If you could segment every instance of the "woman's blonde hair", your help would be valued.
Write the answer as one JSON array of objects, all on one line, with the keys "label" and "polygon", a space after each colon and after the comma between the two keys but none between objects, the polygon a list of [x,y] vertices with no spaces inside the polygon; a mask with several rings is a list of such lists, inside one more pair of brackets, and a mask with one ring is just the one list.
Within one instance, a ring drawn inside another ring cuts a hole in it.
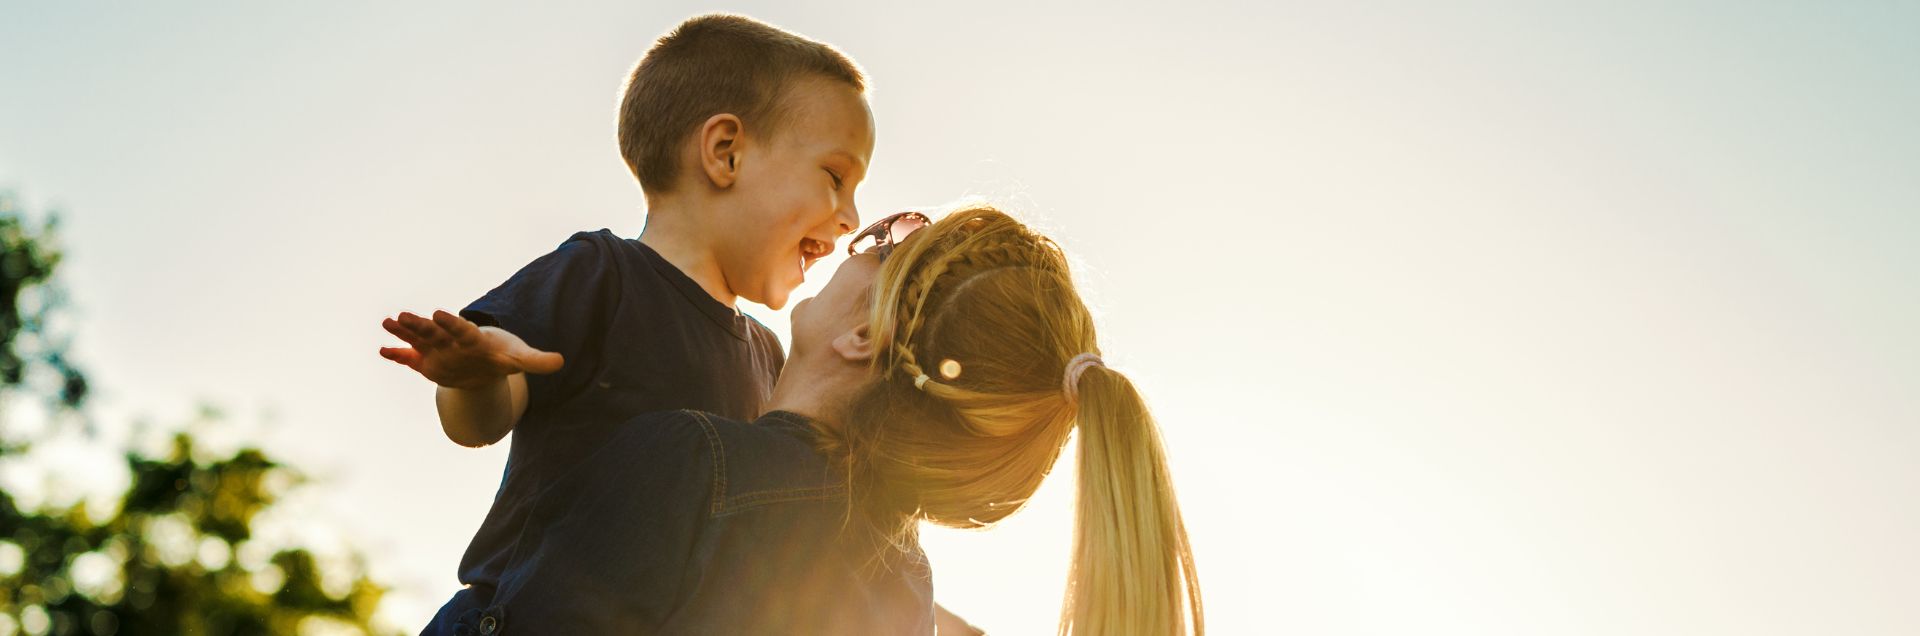
[{"label": "woman's blonde hair", "polygon": [[1076,533],[1069,585],[1059,627],[1061,634],[1166,634],[1205,633],[1198,578],[1156,425],[1131,382],[1119,372],[1095,364],[1079,375],[1076,388],[1065,385],[1067,366],[1078,355],[1099,352],[1094,325],[1073,285],[1066,259],[1056,244],[991,206],[972,206],[955,211],[896,246],[874,281],[871,327],[878,381],[859,394],[841,428],[823,434],[825,451],[844,462],[854,505],[897,543],[913,541],[919,520],[960,528],[988,527],[1020,507],[1049,473],[1076,424],[1080,430]]}]

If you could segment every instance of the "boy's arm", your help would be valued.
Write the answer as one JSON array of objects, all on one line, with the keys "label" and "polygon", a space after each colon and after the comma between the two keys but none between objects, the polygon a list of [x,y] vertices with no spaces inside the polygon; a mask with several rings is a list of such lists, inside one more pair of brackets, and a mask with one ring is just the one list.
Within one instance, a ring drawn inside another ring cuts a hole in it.
[{"label": "boy's arm", "polygon": [[498,441],[510,431],[528,408],[526,373],[551,373],[563,367],[562,355],[534,349],[512,333],[496,327],[480,327],[463,318],[444,311],[437,311],[431,320],[406,312],[382,322],[386,330],[408,343],[409,347],[381,347],[381,356],[412,369],[439,385],[435,398],[444,431],[451,440],[464,446],[484,446]]},{"label": "boy's arm", "polygon": [[514,373],[480,387],[472,388],[437,387],[435,399],[438,413],[445,433],[449,439],[460,445],[478,448],[496,443],[512,430],[527,408],[527,386],[524,373]]}]

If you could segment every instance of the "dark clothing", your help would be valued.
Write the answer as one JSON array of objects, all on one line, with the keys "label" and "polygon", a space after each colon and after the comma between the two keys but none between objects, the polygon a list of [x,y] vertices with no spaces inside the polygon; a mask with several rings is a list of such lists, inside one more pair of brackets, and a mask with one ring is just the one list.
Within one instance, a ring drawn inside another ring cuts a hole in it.
[{"label": "dark clothing", "polygon": [[474,585],[455,594],[424,634],[835,634],[932,634],[934,610],[930,568],[917,544],[897,548],[883,543],[863,516],[850,513],[844,481],[813,446],[814,434],[805,418],[777,411],[750,423],[689,411],[650,414],[610,424],[605,446],[554,483],[535,504],[497,586]]},{"label": "dark clothing", "polygon": [[766,327],[724,305],[647,245],[603,231],[578,233],[460,312],[477,324],[498,326],[520,337],[533,347],[562,354],[565,364],[557,374],[527,375],[528,408],[515,427],[505,471],[493,504],[459,565],[459,580],[466,585],[494,586],[537,498],[552,479],[604,445],[613,428],[592,423],[615,422],[652,411],[695,409],[746,420],[758,416],[785,359],[778,340]]}]

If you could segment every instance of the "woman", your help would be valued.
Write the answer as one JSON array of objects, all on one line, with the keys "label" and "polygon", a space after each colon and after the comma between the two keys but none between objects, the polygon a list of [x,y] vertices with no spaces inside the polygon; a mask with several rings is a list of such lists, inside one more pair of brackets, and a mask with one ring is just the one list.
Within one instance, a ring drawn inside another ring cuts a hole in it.
[{"label": "woman", "polygon": [[1128,378],[1100,364],[1094,328],[1057,246],[996,209],[972,206],[933,224],[914,212],[888,217],[856,237],[847,260],[819,296],[802,301],[793,310],[792,353],[768,403],[771,412],[751,424],[694,412],[654,413],[615,423],[614,441],[543,494],[498,589],[463,590],[441,611],[453,633],[880,633],[930,633],[935,629],[930,570],[915,538],[919,521],[966,528],[989,526],[1019,508],[1048,473],[1076,425],[1080,431],[1079,493],[1072,570],[1059,628],[1074,634],[1175,634],[1204,632],[1197,576],[1155,424]]}]

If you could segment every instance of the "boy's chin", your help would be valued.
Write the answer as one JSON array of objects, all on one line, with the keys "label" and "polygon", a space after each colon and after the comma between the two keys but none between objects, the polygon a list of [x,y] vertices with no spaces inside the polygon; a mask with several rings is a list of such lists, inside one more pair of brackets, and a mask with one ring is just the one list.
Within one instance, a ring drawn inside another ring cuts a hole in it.
[{"label": "boy's chin", "polygon": [[784,277],[771,277],[763,280],[757,285],[747,285],[748,291],[737,292],[740,298],[766,307],[776,311],[783,309],[790,301],[793,291],[804,282],[804,273],[789,273]]},{"label": "boy's chin", "polygon": [[755,301],[771,310],[777,311],[783,309],[787,304],[791,296],[791,289],[786,289],[782,290],[768,290],[762,294],[764,299],[748,299]]},{"label": "boy's chin", "polygon": [[789,280],[779,280],[769,281],[766,288],[760,293],[765,297],[764,301],[755,300],[771,310],[779,310],[785,307],[791,299],[794,291],[805,281],[804,274],[793,277]]}]

